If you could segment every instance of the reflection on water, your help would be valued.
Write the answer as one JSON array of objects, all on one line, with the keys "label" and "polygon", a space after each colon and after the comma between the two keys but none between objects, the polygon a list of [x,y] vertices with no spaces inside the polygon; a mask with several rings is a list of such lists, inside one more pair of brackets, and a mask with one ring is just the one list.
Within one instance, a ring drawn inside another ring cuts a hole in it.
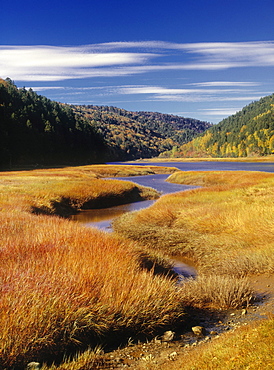
[{"label": "reflection on water", "polygon": [[[125,213],[134,211],[149,207],[151,205],[156,201],[153,200],[144,201],[138,202],[107,208],[99,209],[83,210],[78,214],[71,217],[72,220],[77,221],[84,224],[89,227],[95,227],[107,231],[111,231],[111,224],[114,219],[119,216]],[[140,185],[147,186],[151,187],[157,190],[162,194],[166,194],[191,189],[196,187],[192,186],[176,184],[169,183],[165,181],[169,175],[150,175],[146,176],[125,177],[114,178],[120,180],[128,180],[136,183]]]},{"label": "reflection on water", "polygon": [[179,281],[183,281],[186,278],[195,278],[197,275],[197,269],[192,260],[189,259],[181,256],[171,256],[171,262],[172,260],[174,264],[173,267],[173,271],[177,273],[180,277]]},{"label": "reflection on water", "polygon": [[111,224],[114,219],[124,214],[125,213],[140,209],[149,207],[154,201],[150,199],[149,201],[145,201],[133,203],[117,206],[107,208],[99,209],[84,210],[79,213],[75,215],[71,216],[71,219],[86,225],[88,227],[95,227],[107,231],[111,231]]}]

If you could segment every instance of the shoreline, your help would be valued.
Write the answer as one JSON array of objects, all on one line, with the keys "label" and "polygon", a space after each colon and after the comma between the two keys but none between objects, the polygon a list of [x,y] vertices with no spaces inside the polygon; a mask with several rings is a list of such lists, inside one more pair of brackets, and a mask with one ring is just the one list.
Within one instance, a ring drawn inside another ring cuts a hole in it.
[{"label": "shoreline", "polygon": [[[182,335],[190,341],[185,349],[194,347],[204,340],[195,340],[193,346],[187,329],[193,315],[193,325],[208,326],[208,331],[217,333],[208,335],[203,338],[210,337],[207,341],[217,337],[219,328],[223,332],[229,331],[236,326],[242,309],[218,309],[215,302],[215,307],[207,307],[205,303],[197,302],[198,306],[189,308],[183,301],[181,292],[176,291],[172,285],[170,280],[157,275],[153,269],[157,260],[157,251],[153,260],[151,272],[141,270],[137,257],[140,256],[140,246],[129,240],[129,234],[124,240],[117,235],[106,235],[102,232],[83,229],[66,220],[44,216],[37,216],[29,214],[29,202],[33,200],[54,210],[52,199],[57,199],[62,203],[62,199],[73,199],[76,207],[82,207],[98,183],[98,191],[102,191],[102,184],[106,184],[106,180],[98,179],[89,167],[75,170],[69,169],[59,171],[53,170],[28,173],[20,173],[20,186],[15,173],[11,176],[0,175],[0,184],[7,193],[1,198],[2,216],[8,216],[3,224],[6,231],[2,235],[2,245],[19,246],[18,250],[10,247],[0,252],[6,253],[7,268],[15,263],[15,268],[9,269],[2,277],[8,280],[6,294],[12,293],[12,284],[16,284],[13,298],[8,298],[7,305],[17,299],[27,297],[31,292],[32,304],[37,304],[37,311],[43,315],[45,304],[51,301],[41,294],[44,288],[45,295],[49,294],[48,288],[57,289],[58,294],[55,299],[60,299],[60,294],[67,289],[72,282],[72,301],[68,301],[68,307],[72,306],[76,295],[81,302],[70,314],[73,320],[66,324],[69,329],[74,321],[81,322],[81,304],[87,311],[88,316],[96,306],[91,305],[88,311],[85,301],[81,301],[90,290],[82,292],[83,286],[89,288],[92,271],[94,271],[94,286],[98,289],[100,308],[99,315],[102,319],[102,329],[96,324],[89,329],[90,333],[83,333],[79,326],[79,340],[85,340],[85,335],[90,336],[90,340],[86,344],[96,344],[93,338],[101,338],[97,343],[105,343],[101,339],[106,335],[107,340],[115,333],[122,333],[129,342],[133,337],[140,338],[152,338],[152,347],[156,344],[155,351],[159,350],[160,343],[153,339],[154,334],[161,336],[167,331],[175,332],[175,338],[169,341],[161,341],[161,347],[163,351],[171,349],[176,352],[175,346],[183,347]],[[150,210],[144,219],[146,224],[154,220],[160,219],[160,229],[169,237],[163,222],[170,219],[174,223],[172,204],[167,203],[170,211],[165,218],[166,206],[161,212],[151,215]],[[26,320],[26,328],[29,323],[29,315],[24,312],[20,312],[21,303],[15,306],[19,311],[13,314],[11,309],[10,316],[16,320],[21,317],[19,321]],[[150,356],[155,358],[156,354],[149,353],[148,344],[142,343],[146,350],[138,359],[143,363],[143,357]],[[207,194],[207,192],[195,189],[184,195],[183,200],[190,196],[197,197],[198,193]],[[121,183],[115,181],[108,183],[119,187],[111,189],[114,193],[121,190]],[[35,356],[43,358],[38,349],[28,356],[31,360],[35,360]],[[222,324],[217,327],[220,316],[224,317],[226,312],[231,325],[223,319]],[[107,323],[109,329],[104,329],[104,321],[111,319],[113,314],[113,322]],[[130,344],[125,351],[124,359],[131,355],[127,352],[133,348]],[[132,187],[127,180],[122,186],[126,186],[127,191],[131,191]],[[42,273],[44,269],[54,272],[48,277]],[[117,167],[112,167],[120,177],[122,169]],[[213,178],[210,173],[210,182],[220,179],[218,174]],[[100,261],[94,261],[103,246]],[[119,365],[128,365],[120,356]],[[60,303],[62,309],[64,303],[68,297],[64,296]],[[178,321],[178,316],[182,315],[184,310],[186,316]],[[67,281],[67,270],[73,277]],[[17,353],[17,357],[22,360],[22,351]],[[133,224],[140,226],[142,218]],[[29,310],[29,301],[25,301],[26,309]],[[22,290],[21,280],[27,282]],[[68,348],[72,348],[75,344],[68,342]],[[59,277],[59,273],[64,267],[64,274]],[[38,322],[37,327],[38,333],[42,323]],[[260,176],[266,178],[272,178],[269,174]],[[87,325],[84,315],[82,326]],[[75,313],[79,309],[79,316],[74,318]],[[31,333],[35,333],[36,328],[31,327]],[[168,201],[168,196],[164,196],[163,202]],[[186,207],[179,207],[179,214]],[[212,320],[207,320],[206,315],[212,316]],[[229,317],[233,312],[236,320]],[[179,194],[175,196],[177,206]],[[245,319],[250,317],[248,309]],[[82,273],[86,274],[81,283]],[[183,323],[188,319],[190,320],[187,325]],[[106,173],[106,167],[100,170]],[[20,294],[15,290],[20,287]],[[24,293],[25,288],[31,291]],[[233,180],[230,173],[228,179]],[[136,308],[132,312],[132,304]],[[176,327],[180,322],[180,330]],[[20,193],[21,185],[24,192]],[[32,272],[31,266],[36,266]],[[50,315],[56,315],[54,310]],[[147,249],[151,257],[151,250]],[[8,335],[15,335],[14,331]],[[13,279],[12,273],[17,276]],[[194,177],[202,175],[197,173]],[[12,352],[7,350],[7,355]],[[114,357],[120,352],[115,352]],[[101,276],[99,280],[97,272]],[[137,297],[141,300],[136,302]],[[92,302],[92,297],[88,299]],[[138,331],[142,336],[138,336]],[[53,368],[49,370],[59,370]]]}]

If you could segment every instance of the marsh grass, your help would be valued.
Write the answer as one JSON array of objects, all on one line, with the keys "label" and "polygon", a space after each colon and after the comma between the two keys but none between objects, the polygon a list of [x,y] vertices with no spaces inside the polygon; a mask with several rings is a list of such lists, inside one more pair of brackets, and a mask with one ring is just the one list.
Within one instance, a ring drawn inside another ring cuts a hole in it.
[{"label": "marsh grass", "polygon": [[[189,255],[198,260],[201,268],[207,266],[210,270],[219,260],[230,261],[255,250],[270,253],[270,244],[266,250],[264,239],[257,245],[260,239],[254,234],[252,238],[246,230],[241,240],[242,216],[248,213],[248,222],[253,221],[250,212],[240,212],[235,224],[231,213],[228,222],[225,216],[233,207],[234,197],[240,205],[256,206],[259,210],[264,203],[269,213],[273,202],[272,178],[259,179],[255,185],[244,187],[215,184],[207,188],[164,197],[148,210],[135,213],[122,220],[125,236],[108,234],[92,229],[86,229],[71,221],[54,216],[58,212],[57,204],[66,206],[65,200],[77,210],[93,199],[109,198],[110,195],[125,194],[136,186],[129,182],[110,181],[98,178],[110,171],[103,168],[101,174],[89,168],[78,168],[43,170],[4,173],[0,174],[0,258],[2,262],[0,272],[0,369],[22,369],[30,361],[45,362],[59,364],[66,357],[63,368],[74,369],[87,369],[100,354],[95,355],[90,349],[84,353],[85,349],[109,342],[119,345],[122,339],[139,335],[148,336],[154,334],[156,330],[179,320],[184,314],[184,304],[214,306],[222,293],[224,305],[240,306],[240,299],[245,305],[249,292],[248,287],[240,284],[244,280],[239,280],[238,287],[232,286],[223,278],[212,282],[211,290],[222,284],[223,292],[212,296],[210,289],[201,279],[196,285],[189,281],[189,288],[183,293],[166,274],[155,275],[156,264],[163,265],[158,252],[152,253],[147,249],[140,252],[140,242],[147,243],[149,248],[164,249]],[[267,224],[260,224],[260,232],[270,237],[272,230],[272,213],[267,216],[263,210],[258,216],[267,220]],[[222,231],[207,217],[197,217],[206,214],[214,211],[216,220],[222,214]],[[33,207],[40,208],[53,216],[31,214]],[[202,298],[198,301],[193,300],[191,290],[199,293]],[[143,268],[141,261],[152,262],[152,268]],[[77,352],[82,353],[78,359],[70,361],[71,356]],[[152,189],[146,196],[158,196]],[[253,223],[248,230],[256,230]],[[193,222],[192,211],[198,222]],[[77,360],[83,368],[77,367]],[[136,239],[139,243],[129,240]]]},{"label": "marsh grass", "polygon": [[245,306],[247,307],[254,296],[254,293],[251,288],[247,279],[245,278],[237,278],[229,276],[211,275],[200,275],[195,279],[190,279],[184,283],[181,292],[181,298],[185,306],[189,306],[199,308],[223,309],[232,308],[237,308]]},{"label": "marsh grass", "polygon": [[184,184],[202,185],[202,188],[164,196],[157,201],[149,208],[125,216],[115,220],[114,227],[116,231],[128,236],[136,241],[146,242],[151,248],[162,249],[169,253],[188,256],[195,261],[200,272],[206,273],[231,274],[236,277],[256,272],[272,272],[274,267],[272,255],[274,230],[274,175],[270,173],[237,171],[199,172],[184,172],[178,171],[169,177],[168,181]]},{"label": "marsh grass", "polygon": [[[40,170],[13,172],[5,172],[0,174],[0,207],[13,209],[16,207],[20,210],[30,211],[34,213],[55,214],[62,216],[67,216],[74,213],[83,208],[100,208],[147,199],[156,199],[160,194],[154,189],[136,185],[132,182],[128,181],[111,180],[101,179],[103,175],[114,176],[122,172],[121,166],[98,166],[87,166],[71,168]],[[133,165],[124,171],[133,176],[141,173],[152,172],[152,170],[148,170],[143,166],[139,169],[133,169]],[[159,172],[164,171],[164,168],[159,168]]]},{"label": "marsh grass", "polygon": [[95,230],[87,230],[72,222],[52,217],[28,215],[21,215],[21,219],[1,213],[1,226],[5,233],[1,232],[1,261],[5,261],[0,273],[1,284],[0,349],[0,367],[4,369],[25,364],[30,361],[59,360],[67,352],[84,349],[87,345],[95,345],[107,336],[117,338],[119,332],[122,338],[130,333],[142,333],[148,335],[158,328],[177,319],[183,312],[178,292],[171,280],[145,272],[139,267],[138,254],[130,243]]},{"label": "marsh grass", "polygon": [[103,352],[99,347],[95,349],[88,349],[82,353],[78,353],[73,357],[64,358],[61,365],[55,364],[48,366],[44,364],[42,365],[41,370],[87,370],[105,368],[107,367],[106,359],[105,361],[103,354]]},{"label": "marsh grass", "polygon": [[[153,271],[149,272],[140,266],[140,252],[131,241],[104,233],[94,229],[86,229],[71,221],[56,216],[56,202],[64,206],[64,198],[75,208],[80,208],[92,199],[108,199],[112,196],[128,195],[137,186],[130,182],[110,181],[98,178],[98,173],[94,175],[90,168],[76,168],[0,173],[0,257],[1,261],[0,278],[0,369],[22,369],[30,361],[47,362],[60,362],[67,355],[67,369],[70,355],[101,343],[112,341],[118,346],[123,339],[133,335],[149,335],[159,328],[178,319],[183,313],[183,308],[173,281],[162,275],[156,276]],[[159,196],[153,189],[137,188],[142,197]],[[78,360],[84,364],[92,363],[94,355],[90,351],[88,355],[81,355]],[[39,207],[54,216],[32,214],[33,207]]]}]

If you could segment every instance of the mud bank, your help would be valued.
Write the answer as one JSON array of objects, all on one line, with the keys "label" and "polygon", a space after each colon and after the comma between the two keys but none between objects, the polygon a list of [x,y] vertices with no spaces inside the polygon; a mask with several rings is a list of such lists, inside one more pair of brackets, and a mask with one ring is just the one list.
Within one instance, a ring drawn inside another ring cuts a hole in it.
[{"label": "mud bank", "polygon": [[110,193],[102,194],[96,197],[91,197],[88,199],[83,201],[79,201],[79,199],[71,197],[60,197],[59,199],[50,201],[49,205],[36,206],[32,206],[31,211],[32,213],[37,214],[53,215],[67,218],[72,215],[76,214],[82,210],[93,209],[101,209],[125,204],[147,200],[151,200],[156,199],[160,197],[160,193],[154,189],[140,186],[134,186],[131,188],[119,193]]}]

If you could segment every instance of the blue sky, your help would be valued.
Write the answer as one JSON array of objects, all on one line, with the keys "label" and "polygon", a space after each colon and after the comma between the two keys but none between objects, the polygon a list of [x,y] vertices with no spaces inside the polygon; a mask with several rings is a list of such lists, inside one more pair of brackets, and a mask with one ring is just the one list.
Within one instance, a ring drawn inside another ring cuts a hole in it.
[{"label": "blue sky", "polygon": [[134,111],[143,110],[174,114],[204,120],[215,123],[239,110],[251,102],[274,92],[274,0],[172,0],[161,2],[153,0],[76,0],[57,0],[51,1],[15,0],[1,4],[0,41],[0,78],[10,77],[19,86],[31,87],[40,94],[64,103],[79,104],[111,105]]}]

